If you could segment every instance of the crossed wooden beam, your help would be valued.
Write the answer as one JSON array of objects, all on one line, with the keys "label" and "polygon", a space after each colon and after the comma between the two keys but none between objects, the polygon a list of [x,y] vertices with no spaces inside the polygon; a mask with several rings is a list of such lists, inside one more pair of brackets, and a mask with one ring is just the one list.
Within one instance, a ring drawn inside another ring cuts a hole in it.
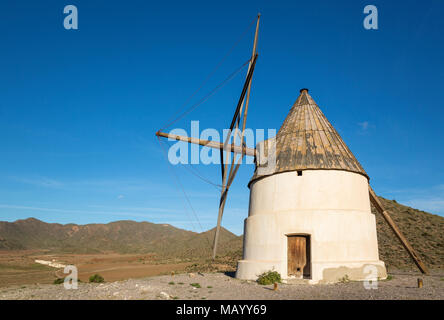
[{"label": "crossed wooden beam", "polygon": [[[245,155],[256,156],[256,150],[251,148],[246,147],[244,138],[251,88],[251,83],[258,55],[256,52],[260,18],[260,14],[258,14],[252,53],[245,82],[230,125],[230,134],[228,134],[224,143],[211,141],[159,132],[155,133],[159,137],[163,137],[185,142],[192,143],[220,150],[222,181],[222,185],[217,224],[213,245],[213,259],[216,259],[217,250],[217,246],[219,238],[222,218],[227,197],[228,191],[237,173],[243,158]],[[236,145],[237,137],[240,137],[240,145]],[[234,132],[233,139],[233,143],[230,143],[232,132]],[[232,164],[228,171],[228,163]],[[241,154],[237,161],[236,160],[238,154]],[[228,161],[230,159],[233,161]]]}]

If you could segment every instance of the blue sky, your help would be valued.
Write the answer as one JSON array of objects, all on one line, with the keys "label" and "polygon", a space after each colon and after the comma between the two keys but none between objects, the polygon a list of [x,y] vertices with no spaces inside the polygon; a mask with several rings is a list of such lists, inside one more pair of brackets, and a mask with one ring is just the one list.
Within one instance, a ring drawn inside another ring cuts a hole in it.
[{"label": "blue sky", "polygon": [[[174,167],[196,213],[190,209],[153,134],[182,108],[187,99],[248,27],[258,12],[262,13],[258,50],[259,56],[254,76],[248,123],[249,128],[279,128],[302,87],[306,87],[369,174],[374,191],[386,198],[444,216],[443,131],[444,40],[443,2],[438,0],[418,1],[186,1],[47,1],[2,1],[0,8],[0,220],[12,221],[32,216],[48,222],[101,223],[124,219],[170,224],[199,232],[213,227],[216,222],[219,192],[216,188],[198,179],[182,166]],[[200,120],[200,127],[222,129],[229,125],[245,76],[245,69],[204,104],[172,127],[190,131],[190,120]],[[243,165],[231,190],[223,222],[224,226],[238,234],[242,233],[243,220],[248,214],[248,181],[254,170],[253,165]],[[249,58],[254,30],[250,27],[244,37],[207,84],[190,103],[195,102]],[[79,12],[79,30],[63,29],[63,6],[75,4]],[[379,13],[379,30],[363,29],[363,8],[368,4],[376,5]],[[219,183],[221,170],[218,165],[195,165],[195,169],[210,180]]]}]

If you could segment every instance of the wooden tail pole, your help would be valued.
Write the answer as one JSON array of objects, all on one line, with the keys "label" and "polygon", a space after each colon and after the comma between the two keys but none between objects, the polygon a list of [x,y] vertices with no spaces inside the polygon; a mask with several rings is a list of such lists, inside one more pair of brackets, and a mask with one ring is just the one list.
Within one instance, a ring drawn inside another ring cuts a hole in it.
[{"label": "wooden tail pole", "polygon": [[412,247],[391,218],[388,212],[384,208],[382,204],[374,192],[370,185],[369,186],[370,201],[376,209],[383,217],[397,237],[400,241],[411,257],[419,269],[423,274],[428,274],[428,270],[427,268],[419,256]]},{"label": "wooden tail pole", "polygon": [[189,137],[166,133],[158,131],[155,136],[162,137],[177,140],[200,145],[203,146],[220,150],[224,150],[229,152],[242,154],[252,156],[256,156],[256,150],[252,148],[238,146],[233,144],[224,146],[224,144],[220,142],[214,141],[205,140]]}]

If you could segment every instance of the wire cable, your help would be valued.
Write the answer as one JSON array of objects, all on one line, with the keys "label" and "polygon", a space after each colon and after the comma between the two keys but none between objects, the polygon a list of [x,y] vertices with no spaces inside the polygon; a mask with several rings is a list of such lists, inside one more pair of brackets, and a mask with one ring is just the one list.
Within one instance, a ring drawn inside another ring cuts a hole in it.
[{"label": "wire cable", "polygon": [[160,129],[160,131],[164,131],[167,128],[181,119],[195,109],[206,101],[212,96],[221,88],[234,78],[240,71],[248,65],[251,60],[252,59],[248,59],[246,62],[233,72],[226,78],[221,82],[205,96],[203,98],[186,110],[181,114],[172,120]]},{"label": "wire cable", "polygon": [[[189,198],[186,193],[184,188],[180,181],[180,180],[176,173],[172,167],[172,165],[168,160],[167,152],[166,151],[163,147],[160,137],[157,137],[162,150],[165,157],[170,166],[168,166],[173,174],[173,175],[183,194],[190,208],[193,213],[196,220],[199,225],[202,234],[203,228],[197,215],[193,207]],[[212,248],[212,247],[207,237],[205,237],[205,238],[210,249]],[[193,229],[197,231],[197,230],[194,225],[192,219],[189,219],[193,227]]]},{"label": "wire cable", "polygon": [[[252,20],[252,21],[234,44],[227,52],[218,63],[214,69],[209,73],[197,90],[195,90],[182,106],[181,109],[185,107],[190,101],[204,86],[213,76],[223,63],[237,46],[245,36],[248,31],[251,27],[256,21],[256,19]],[[168,127],[170,125],[166,125],[162,130]],[[169,118],[172,119],[173,117]]]}]

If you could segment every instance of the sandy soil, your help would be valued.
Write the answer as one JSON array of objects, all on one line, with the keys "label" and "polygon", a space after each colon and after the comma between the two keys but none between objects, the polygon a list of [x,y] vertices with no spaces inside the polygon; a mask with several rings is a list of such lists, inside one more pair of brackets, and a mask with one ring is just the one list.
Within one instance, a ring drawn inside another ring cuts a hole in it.
[{"label": "sandy soil", "polygon": [[[390,270],[393,280],[379,281],[377,290],[366,290],[362,282],[353,282],[330,285],[280,284],[277,291],[273,291],[271,286],[261,286],[254,282],[240,281],[227,274],[221,273],[184,273],[190,262],[172,261],[158,261],[154,255],[126,255],[110,253],[105,254],[85,255],[66,254],[55,255],[40,251],[0,252],[0,299],[194,299],[219,299],[223,300],[238,299],[435,299],[444,300],[444,275],[442,271],[436,271],[430,276],[421,276],[417,273],[412,273]],[[52,284],[55,279],[64,277],[63,269],[58,269],[35,263],[36,259],[72,265],[78,267],[80,282],[77,290],[66,290],[63,285]],[[87,283],[89,276],[97,272],[107,280],[102,284],[93,284]],[[424,287],[420,289],[416,287],[418,276],[424,280]],[[222,270],[227,270],[228,266],[223,266]],[[173,270],[175,275],[170,274]]]},{"label": "sandy soil", "polygon": [[144,278],[98,284],[80,283],[77,290],[66,290],[63,284],[57,285],[45,285],[17,286],[0,289],[0,299],[121,299],[125,300],[136,299],[179,299],[190,300],[210,299],[214,300],[253,299],[267,300],[272,299],[316,299],[405,299],[429,299],[444,300],[444,279],[443,275],[422,276],[424,287],[418,289],[417,284],[418,275],[402,273],[392,273],[393,280],[378,281],[378,289],[366,290],[362,282],[351,282],[326,285],[290,284],[279,284],[277,292],[273,290],[273,286],[261,286],[254,282],[237,280],[226,274],[220,273],[207,273],[205,274],[182,274]]},{"label": "sandy soil", "polygon": [[166,263],[158,260],[153,256],[148,254],[138,255],[127,255],[111,253],[103,254],[47,254],[41,251],[0,251],[0,287],[16,285],[43,284],[51,284],[58,277],[62,278],[67,276],[63,274],[63,269],[57,269],[36,263],[35,260],[55,261],[67,265],[75,265],[78,270],[79,280],[87,282],[90,276],[96,273],[100,274],[108,281],[114,281],[167,274],[171,274],[171,271],[180,272],[192,263],[184,262]]}]

